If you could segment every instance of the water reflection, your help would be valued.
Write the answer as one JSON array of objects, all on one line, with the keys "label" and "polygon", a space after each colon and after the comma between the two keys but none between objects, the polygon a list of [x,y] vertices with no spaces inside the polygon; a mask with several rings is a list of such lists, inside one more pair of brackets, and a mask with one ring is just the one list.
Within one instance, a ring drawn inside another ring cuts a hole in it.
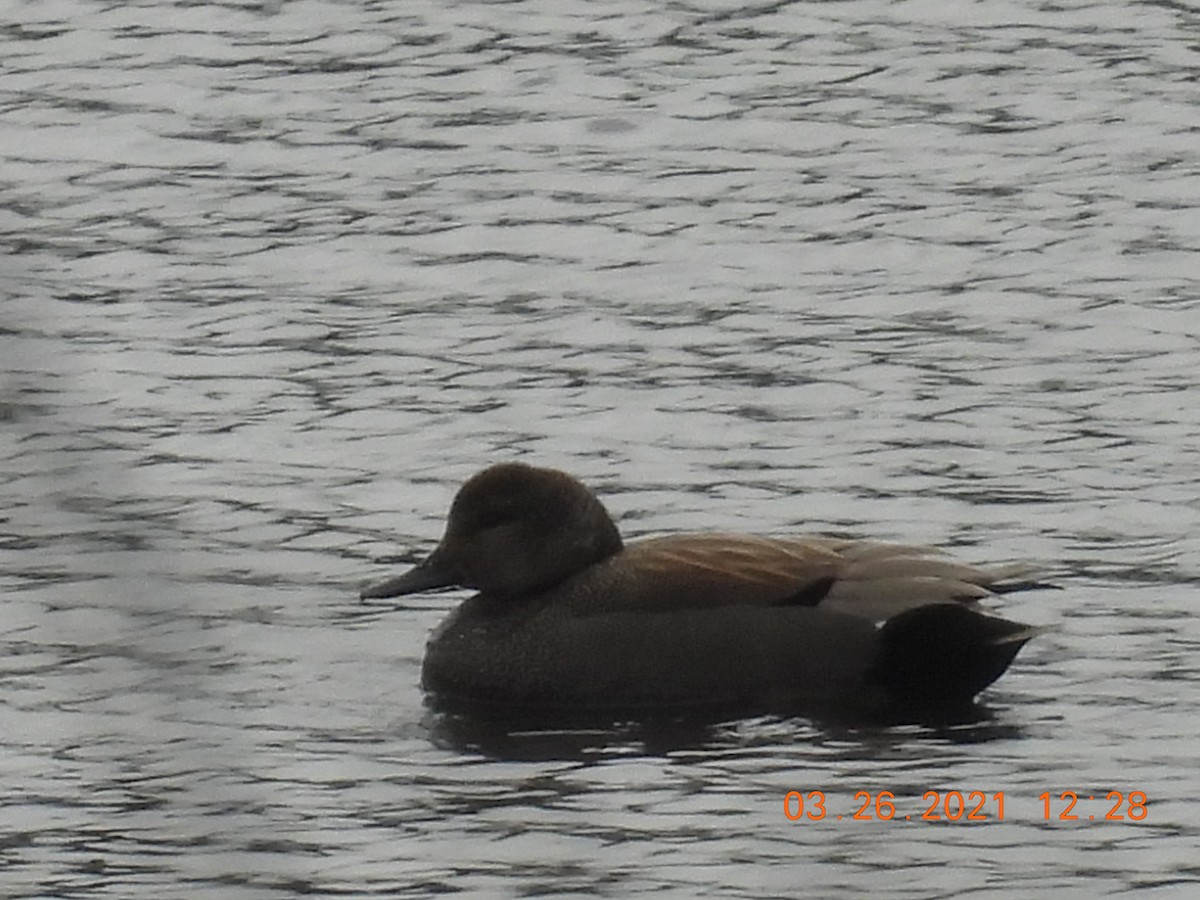
[{"label": "water reflection", "polygon": [[830,746],[839,748],[837,755],[846,760],[875,760],[915,741],[966,745],[1021,738],[1022,726],[998,717],[995,710],[979,702],[968,708],[916,721],[898,721],[905,717],[893,717],[888,721],[822,717],[771,715],[733,718],[718,716],[681,716],[588,718],[504,717],[430,710],[423,721],[436,747],[506,761],[600,761],[633,756],[676,757],[723,755],[764,747],[812,746],[827,756]]}]

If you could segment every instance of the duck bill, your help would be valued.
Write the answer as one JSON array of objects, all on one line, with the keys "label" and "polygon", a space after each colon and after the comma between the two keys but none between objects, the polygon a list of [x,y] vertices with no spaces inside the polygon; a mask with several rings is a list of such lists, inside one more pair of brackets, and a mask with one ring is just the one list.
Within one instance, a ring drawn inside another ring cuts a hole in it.
[{"label": "duck bill", "polygon": [[360,599],[373,599],[388,598],[458,585],[460,581],[456,572],[441,561],[436,551],[428,559],[400,575],[362,589]]}]

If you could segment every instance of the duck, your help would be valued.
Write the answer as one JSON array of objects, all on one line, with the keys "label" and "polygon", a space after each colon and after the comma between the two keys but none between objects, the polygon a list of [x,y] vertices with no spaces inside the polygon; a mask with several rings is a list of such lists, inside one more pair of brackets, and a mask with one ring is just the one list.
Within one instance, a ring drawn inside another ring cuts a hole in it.
[{"label": "duck", "polygon": [[683,713],[707,710],[883,712],[889,710],[942,710],[966,706],[1005,672],[1019,651],[1040,629],[984,612],[979,601],[1031,586],[1026,566],[972,566],[931,547],[828,537],[779,537],[714,533],[683,534],[624,541],[606,507],[591,489],[566,472],[519,462],[500,462],[471,476],[455,494],[439,544],[415,567],[361,590],[363,601],[455,588],[474,590],[434,629],[427,643],[420,684],[434,708],[507,713]]}]

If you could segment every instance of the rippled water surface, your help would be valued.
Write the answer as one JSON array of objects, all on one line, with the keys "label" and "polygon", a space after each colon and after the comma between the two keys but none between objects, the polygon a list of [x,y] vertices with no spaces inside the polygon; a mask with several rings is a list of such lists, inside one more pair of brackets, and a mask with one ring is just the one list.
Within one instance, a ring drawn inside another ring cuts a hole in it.
[{"label": "rippled water surface", "polygon": [[[1200,576],[1200,137],[1196,123],[1200,12],[1175,2],[481,3],[374,2],[137,3],[7,2],[0,30],[0,637],[1,892],[7,897],[588,896],[1193,898],[1200,883],[1196,584]],[[459,595],[416,597],[399,608],[357,603],[357,587],[430,549],[457,483],[488,462],[515,458],[568,468],[599,490],[627,536],[718,528],[783,534],[813,531],[946,544],[971,561],[1031,559],[1065,589],[1009,596],[1005,614],[1049,627],[985,696],[991,717],[972,726],[870,728],[766,717],[687,728],[629,724],[561,734],[498,731],[426,713],[417,684],[424,639]],[[1004,821],[921,822],[928,789],[1005,795]],[[789,790],[826,792],[827,817],[788,821],[782,801]],[[895,793],[895,820],[854,821],[856,791]],[[1109,790],[1149,796],[1143,821],[1104,821]],[[1078,821],[1058,821],[1065,789],[1079,791]]]}]

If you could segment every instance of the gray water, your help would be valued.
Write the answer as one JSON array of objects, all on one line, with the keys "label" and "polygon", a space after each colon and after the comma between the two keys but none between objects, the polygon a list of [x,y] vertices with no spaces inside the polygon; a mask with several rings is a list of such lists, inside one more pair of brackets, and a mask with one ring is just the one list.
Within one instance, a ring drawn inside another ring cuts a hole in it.
[{"label": "gray water", "polygon": [[[1196,582],[1200,579],[1200,137],[1197,122],[1200,12],[1175,2],[511,3],[332,2],[110,4],[45,0],[4,3],[0,36],[0,785],[0,894],[13,898],[563,896],[1195,898],[1200,878]],[[1031,560],[1064,589],[1009,596],[998,608],[1011,618],[1048,626],[984,698],[991,717],[970,727],[844,727],[803,719],[758,718],[666,731],[630,724],[566,734],[504,733],[429,715],[417,685],[424,640],[460,594],[362,606],[356,589],[429,550],[457,484],[483,465],[508,458],[565,467],[601,492],[627,537],[692,530],[835,533],[949,545],[969,561]],[[928,790],[1005,793],[1004,820],[921,822]],[[789,790],[826,792],[827,818],[789,822],[782,801]],[[895,820],[854,821],[856,791],[895,793]],[[1104,821],[1109,790],[1148,796],[1144,820]],[[1063,790],[1080,792],[1076,822],[1058,820]]]}]

